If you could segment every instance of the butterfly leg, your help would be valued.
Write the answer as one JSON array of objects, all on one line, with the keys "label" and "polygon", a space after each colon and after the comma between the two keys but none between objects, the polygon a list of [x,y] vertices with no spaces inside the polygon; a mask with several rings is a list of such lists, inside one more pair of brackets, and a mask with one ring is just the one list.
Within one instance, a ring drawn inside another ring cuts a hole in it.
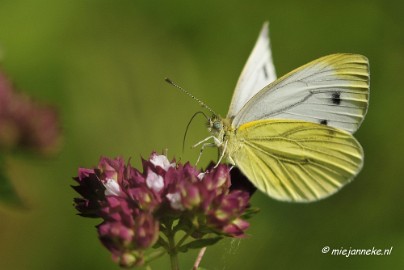
[{"label": "butterfly leg", "polygon": [[[216,137],[212,135],[199,142],[192,146],[192,148],[194,148],[202,144],[202,146],[200,150],[200,153],[197,160],[196,164],[198,164],[199,161],[206,146],[207,147],[219,147],[223,145],[223,143]],[[212,138],[214,142],[208,143],[206,142],[209,140],[211,140]],[[222,158],[221,156],[220,161]],[[223,157],[223,154],[222,155]]]},{"label": "butterfly leg", "polygon": [[206,147],[216,147],[216,144],[214,143],[204,143],[201,147],[200,152],[198,156],[197,160],[195,164],[196,165],[198,164],[205,148]]},{"label": "butterfly leg", "polygon": [[219,159],[217,163],[214,168],[215,168],[219,165],[223,158],[226,151],[228,141],[225,141],[223,148],[221,151],[221,154]]},{"label": "butterfly leg", "polygon": [[207,141],[211,139],[215,139],[215,136],[210,136],[206,138],[192,146],[192,148],[194,148],[200,145],[205,143]]},{"label": "butterfly leg", "polygon": [[236,165],[234,160],[229,156],[228,159],[231,165],[232,165],[230,169],[230,170],[234,168]]}]

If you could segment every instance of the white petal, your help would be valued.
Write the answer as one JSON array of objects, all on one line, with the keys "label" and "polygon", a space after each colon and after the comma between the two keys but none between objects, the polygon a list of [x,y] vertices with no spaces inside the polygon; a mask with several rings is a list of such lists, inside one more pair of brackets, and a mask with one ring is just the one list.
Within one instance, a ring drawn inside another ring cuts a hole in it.
[{"label": "white petal", "polygon": [[164,182],[163,177],[150,170],[149,169],[148,174],[146,179],[146,183],[149,188],[156,192],[158,192],[162,190],[164,186]]},{"label": "white petal", "polygon": [[202,180],[204,177],[206,173],[199,173],[197,177],[199,180]]},{"label": "white petal", "polygon": [[154,166],[158,166],[162,168],[166,171],[171,167],[174,167],[175,165],[175,163],[170,163],[166,156],[165,155],[161,155],[153,154],[150,160],[150,161]]},{"label": "white petal", "polygon": [[108,178],[107,178],[105,182],[103,184],[106,189],[105,192],[105,196],[110,196],[112,195],[119,196],[121,192],[120,187],[116,180]]},{"label": "white petal", "polygon": [[170,203],[170,205],[173,209],[178,210],[185,210],[185,209],[181,203],[181,197],[179,192],[175,192],[177,193],[168,193],[166,196]]}]

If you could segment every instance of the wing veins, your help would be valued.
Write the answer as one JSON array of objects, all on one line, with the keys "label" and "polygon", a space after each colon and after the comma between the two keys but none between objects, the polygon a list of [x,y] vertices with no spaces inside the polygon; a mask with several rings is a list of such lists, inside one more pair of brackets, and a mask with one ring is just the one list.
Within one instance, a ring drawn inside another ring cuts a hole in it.
[{"label": "wing veins", "polygon": [[[311,116],[305,115],[298,113],[288,112],[284,112],[282,113],[291,115],[300,116],[306,116],[306,117],[315,119],[320,120],[324,120],[324,118],[320,117]],[[356,122],[352,122],[339,120],[335,120],[333,119],[332,121],[341,123],[350,124],[357,124]],[[261,117],[260,119],[262,119]]]},{"label": "wing veins", "polygon": [[[351,165],[351,166],[355,167],[355,162],[348,158],[344,158],[340,157],[334,155],[302,144],[299,140],[286,138],[278,137],[278,141],[287,141],[296,145],[303,151],[309,154],[310,152],[320,154],[321,160],[319,157],[317,160],[318,162],[322,162],[326,164],[330,164],[329,160],[326,159],[326,157],[337,159]],[[314,160],[311,158],[305,158],[303,162],[296,161],[298,162],[294,162],[289,158],[284,156],[278,153],[270,153],[270,148],[266,151],[256,143],[254,143],[255,137],[254,140],[244,141],[244,143],[258,151],[271,156],[273,158],[283,160],[284,162],[296,164],[304,164],[308,162],[312,162]],[[329,149],[339,153],[347,157],[346,153],[339,150],[333,149]],[[339,166],[341,169],[349,172],[349,169],[345,168],[346,167]],[[336,142],[330,141],[327,143],[337,144]],[[341,144],[347,147],[352,147],[352,145],[347,145]],[[275,139],[273,136],[271,140]],[[302,140],[303,143],[307,141]]]}]

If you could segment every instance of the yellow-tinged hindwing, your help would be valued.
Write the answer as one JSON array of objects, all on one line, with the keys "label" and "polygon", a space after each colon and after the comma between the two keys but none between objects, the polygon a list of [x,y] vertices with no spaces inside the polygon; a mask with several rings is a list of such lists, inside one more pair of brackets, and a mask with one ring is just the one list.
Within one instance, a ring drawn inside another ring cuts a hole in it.
[{"label": "yellow-tinged hindwing", "polygon": [[324,125],[296,120],[277,120],[263,120],[253,121],[242,125],[228,136],[228,146],[226,153],[257,188],[276,199],[286,201],[306,202],[313,201],[326,197],[334,193],[351,180],[361,169],[363,162],[363,150],[357,140],[348,132]]}]

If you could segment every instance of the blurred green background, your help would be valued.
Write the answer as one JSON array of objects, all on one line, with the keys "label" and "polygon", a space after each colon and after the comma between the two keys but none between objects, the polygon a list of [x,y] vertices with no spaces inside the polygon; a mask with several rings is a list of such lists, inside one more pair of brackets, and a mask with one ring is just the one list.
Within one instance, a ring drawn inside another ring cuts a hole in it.
[{"label": "blurred green background", "polygon": [[[379,0],[359,1],[302,1],[294,0],[272,1],[130,1],[84,0],[34,1],[0,0],[0,40],[1,64],[16,86],[38,99],[55,104],[60,110],[64,132],[64,147],[58,155],[50,159],[27,157],[20,155],[7,156],[7,173],[27,206],[25,210],[0,205],[0,269],[118,269],[98,240],[94,226],[101,221],[77,217],[71,201],[77,195],[70,187],[79,166],[90,167],[96,165],[101,155],[131,157],[135,165],[139,165],[140,156],[147,157],[152,150],[169,149],[169,155],[194,162],[199,151],[187,149],[181,152],[182,137],[189,117],[201,107],[163,81],[166,75],[203,100],[222,115],[226,113],[237,78],[253,46],[263,22],[269,20],[273,54],[278,76],[323,55],[339,52],[359,53],[368,56],[371,66],[371,95],[369,112],[361,128],[355,135],[365,149],[365,166],[356,180],[330,198],[313,204],[292,204],[279,202],[257,193],[251,202],[262,211],[251,220],[250,237],[239,241],[224,241],[208,249],[201,266],[211,269],[404,269],[404,228],[403,111],[404,29],[403,2]],[[320,252],[325,245],[334,248],[393,248],[391,256],[333,256]],[[199,118],[192,124],[186,144],[190,146],[208,135],[203,118]],[[196,253],[192,252],[180,256],[182,269],[190,269]],[[153,269],[168,269],[168,258],[164,257],[152,265]],[[215,151],[207,149],[202,165],[216,157]]]}]

